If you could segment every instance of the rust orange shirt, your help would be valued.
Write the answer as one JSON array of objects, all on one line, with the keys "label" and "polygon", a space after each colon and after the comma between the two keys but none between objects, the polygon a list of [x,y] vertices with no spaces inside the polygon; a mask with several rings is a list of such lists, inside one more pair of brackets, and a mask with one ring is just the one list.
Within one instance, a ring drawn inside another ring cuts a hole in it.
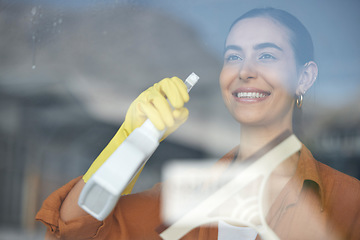
[{"label": "rust orange shirt", "polygon": [[[268,224],[281,239],[350,239],[356,240],[360,239],[360,181],[354,178],[333,169],[315,160],[309,150],[304,145],[301,150],[296,173],[284,187],[266,215]],[[156,230],[162,222],[159,215],[160,207],[161,184],[157,184],[150,190],[121,197],[117,205],[108,218],[101,222],[88,215],[66,222],[62,221],[59,215],[59,210],[68,193],[80,178],[73,180],[53,193],[46,199],[37,215],[36,219],[43,222],[47,227],[46,239],[67,239],[71,240],[88,239],[135,239],[161,239]],[[183,239],[217,239],[218,231],[217,227],[201,226],[188,233]],[[226,161],[234,159],[236,151],[232,150],[219,161]]]}]

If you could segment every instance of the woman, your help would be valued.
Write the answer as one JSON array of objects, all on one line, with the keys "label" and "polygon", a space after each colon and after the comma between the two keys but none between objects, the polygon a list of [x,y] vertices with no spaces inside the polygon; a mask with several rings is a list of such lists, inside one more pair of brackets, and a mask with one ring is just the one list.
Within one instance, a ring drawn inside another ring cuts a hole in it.
[{"label": "woman", "polygon": [[[278,135],[287,130],[293,131],[293,113],[295,108],[301,108],[303,96],[316,80],[318,70],[313,58],[312,40],[307,30],[296,18],[284,11],[270,8],[252,10],[242,16],[234,22],[226,39],[223,68],[220,75],[220,85],[224,101],[230,113],[241,124],[240,145],[219,161],[242,161],[257,152]],[[168,128],[167,135],[187,119],[187,111],[183,105],[188,99],[185,87],[178,78],[163,80],[140,95],[130,107],[125,120],[118,133],[90,169],[83,179],[75,179],[51,195],[44,203],[36,218],[42,221],[48,226],[47,238],[77,239],[161,239],[155,229],[162,223],[159,214],[161,185],[155,185],[153,189],[142,193],[123,196],[110,216],[102,222],[97,221],[83,211],[76,205],[79,193],[90,175],[98,168],[116,146],[135,128],[148,118],[155,124],[158,129]],[[279,165],[271,175],[266,193],[266,217],[267,223],[280,239],[360,239],[360,184],[358,180],[337,171],[316,161],[304,145],[301,150]],[[192,230],[183,239],[223,239],[227,236],[233,239],[236,234],[246,230],[245,226],[230,226],[222,224],[217,227],[202,226]],[[236,239],[255,239],[257,234],[247,231],[247,238],[243,236]],[[175,108],[174,112],[166,103],[166,97]]]}]

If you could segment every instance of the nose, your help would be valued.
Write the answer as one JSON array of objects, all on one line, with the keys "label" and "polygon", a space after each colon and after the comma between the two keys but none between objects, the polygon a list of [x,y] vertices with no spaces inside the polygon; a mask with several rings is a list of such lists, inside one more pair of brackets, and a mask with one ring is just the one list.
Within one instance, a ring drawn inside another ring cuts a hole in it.
[{"label": "nose", "polygon": [[248,81],[257,77],[257,72],[255,67],[251,61],[247,60],[246,59],[240,67],[239,72],[239,79],[241,80]]}]

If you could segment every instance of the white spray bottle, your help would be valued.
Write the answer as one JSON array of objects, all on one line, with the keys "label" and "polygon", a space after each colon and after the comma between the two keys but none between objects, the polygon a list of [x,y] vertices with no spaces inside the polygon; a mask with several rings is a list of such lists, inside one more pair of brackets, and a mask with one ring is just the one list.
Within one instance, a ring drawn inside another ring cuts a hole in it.
[{"label": "white spray bottle", "polygon": [[[150,157],[157,148],[162,137],[165,131],[159,131],[148,118],[143,124],[143,125],[133,131],[86,183],[80,195],[78,202],[79,206],[95,218],[101,221],[105,219],[114,208],[123,191],[137,173]],[[195,73],[191,73],[185,81],[188,93],[197,82],[199,78]]]}]

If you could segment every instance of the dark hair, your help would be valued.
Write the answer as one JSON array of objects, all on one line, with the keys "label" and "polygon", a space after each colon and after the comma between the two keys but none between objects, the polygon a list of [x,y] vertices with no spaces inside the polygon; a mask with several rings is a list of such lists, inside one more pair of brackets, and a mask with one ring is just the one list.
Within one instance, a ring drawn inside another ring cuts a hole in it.
[{"label": "dark hair", "polygon": [[236,23],[244,19],[258,17],[267,17],[272,19],[278,22],[284,26],[289,30],[291,34],[290,38],[290,42],[293,48],[295,54],[295,58],[298,65],[304,65],[306,62],[314,60],[314,51],[313,42],[310,34],[303,24],[293,15],[283,10],[272,8],[257,8],[249,11],[244,14],[235,20],[231,26],[229,32]]}]

